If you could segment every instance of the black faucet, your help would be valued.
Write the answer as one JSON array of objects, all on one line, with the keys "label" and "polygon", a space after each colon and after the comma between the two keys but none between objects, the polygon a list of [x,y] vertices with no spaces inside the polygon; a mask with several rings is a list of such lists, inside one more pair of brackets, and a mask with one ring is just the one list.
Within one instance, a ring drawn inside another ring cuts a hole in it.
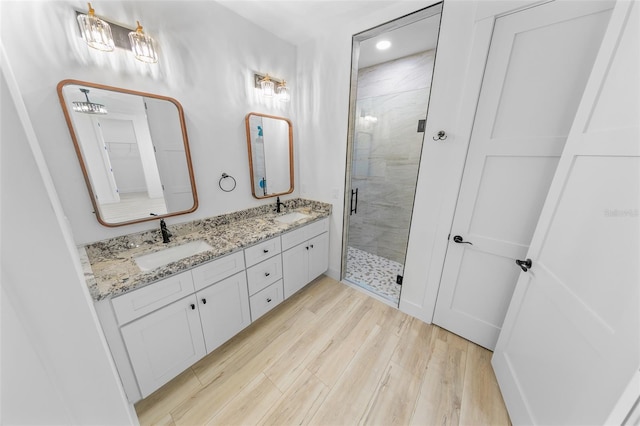
[{"label": "black faucet", "polygon": [[165,222],[164,219],[160,219],[160,229],[162,234],[163,242],[165,244],[170,242],[170,238],[173,234],[168,230]]},{"label": "black faucet", "polygon": [[279,197],[277,197],[276,206],[275,212],[280,213],[281,211],[281,206],[285,206],[285,204],[281,202],[280,201]]}]

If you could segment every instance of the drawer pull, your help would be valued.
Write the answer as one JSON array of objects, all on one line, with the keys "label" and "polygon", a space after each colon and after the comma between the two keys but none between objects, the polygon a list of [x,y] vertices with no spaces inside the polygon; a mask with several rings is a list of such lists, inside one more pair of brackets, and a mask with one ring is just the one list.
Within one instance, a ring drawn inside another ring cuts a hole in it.
[{"label": "drawer pull", "polygon": [[268,298],[266,299],[267,303],[269,303],[273,300],[270,298]]},{"label": "drawer pull", "polygon": [[202,303],[205,304],[207,303],[206,298],[202,298]]},{"label": "drawer pull", "polygon": [[191,303],[193,304],[190,304],[191,309],[193,310],[197,309],[196,308],[195,304]]},{"label": "drawer pull", "polygon": [[263,253],[267,253],[270,251],[267,249],[263,249]]},{"label": "drawer pull", "polygon": [[271,275],[270,274],[269,272],[265,272],[265,274],[263,274],[267,277]]}]

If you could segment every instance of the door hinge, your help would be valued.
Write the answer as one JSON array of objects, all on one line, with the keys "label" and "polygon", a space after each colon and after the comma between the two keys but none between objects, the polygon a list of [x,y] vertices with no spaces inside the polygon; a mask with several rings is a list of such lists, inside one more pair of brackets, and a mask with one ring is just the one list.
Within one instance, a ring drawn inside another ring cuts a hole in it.
[{"label": "door hinge", "polygon": [[397,284],[402,285],[403,281],[403,276],[399,275],[397,275],[396,282]]},{"label": "door hinge", "polygon": [[424,119],[420,120],[418,122],[417,132],[419,132],[424,133],[425,131],[426,124],[426,120]]}]

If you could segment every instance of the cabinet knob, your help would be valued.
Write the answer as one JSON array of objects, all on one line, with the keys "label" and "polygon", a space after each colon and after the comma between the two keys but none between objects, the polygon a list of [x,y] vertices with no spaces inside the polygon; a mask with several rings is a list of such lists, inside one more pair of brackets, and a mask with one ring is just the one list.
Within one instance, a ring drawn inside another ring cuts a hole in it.
[{"label": "cabinet knob", "polygon": [[267,249],[263,249],[263,253],[267,253],[270,251]]},{"label": "cabinet knob", "polygon": [[304,247],[307,249],[305,250],[309,250],[309,246]]},{"label": "cabinet knob", "polygon": [[201,300],[203,304],[206,304],[207,303],[206,298],[202,298]]},{"label": "cabinet knob", "polygon": [[193,310],[197,309],[196,308],[195,304],[191,303],[193,304],[190,304],[191,309]]},{"label": "cabinet knob", "polygon": [[314,245],[312,244],[309,246],[312,248],[314,248]]},{"label": "cabinet knob", "polygon": [[270,298],[268,298],[266,299],[267,303],[269,303],[273,300]]},{"label": "cabinet knob", "polygon": [[267,277],[271,275],[270,274],[269,272],[265,272],[265,274],[263,274]]}]

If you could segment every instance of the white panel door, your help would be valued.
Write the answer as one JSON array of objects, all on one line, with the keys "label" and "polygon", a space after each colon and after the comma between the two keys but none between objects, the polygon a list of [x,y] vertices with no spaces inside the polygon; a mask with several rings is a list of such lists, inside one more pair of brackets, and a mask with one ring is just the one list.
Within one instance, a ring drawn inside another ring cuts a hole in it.
[{"label": "white panel door", "polygon": [[526,253],[543,204],[610,15],[612,2],[556,1],[497,18],[492,39],[452,229],[433,321],[437,324],[489,349],[494,347],[520,271],[513,261]]},{"label": "white panel door", "polygon": [[521,272],[492,361],[513,424],[620,424],[640,393],[638,382],[632,382],[640,367],[640,131],[639,127],[640,107],[640,35],[638,27],[640,8],[637,2],[618,2],[580,105],[527,255],[532,261],[531,270]]}]

